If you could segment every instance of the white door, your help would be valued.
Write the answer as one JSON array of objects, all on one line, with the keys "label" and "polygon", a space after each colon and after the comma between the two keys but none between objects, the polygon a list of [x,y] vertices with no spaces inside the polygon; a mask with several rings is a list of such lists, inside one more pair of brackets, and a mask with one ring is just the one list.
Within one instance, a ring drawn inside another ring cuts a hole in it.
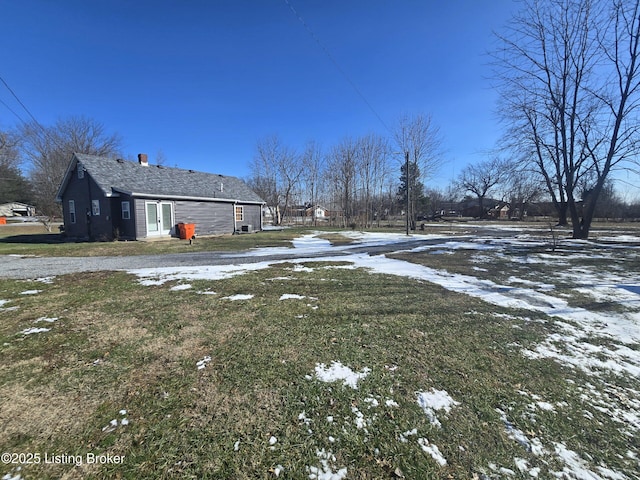
[{"label": "white door", "polygon": [[146,212],[147,234],[149,236],[164,235],[169,235],[173,225],[173,214],[172,203],[168,202],[145,202]]}]

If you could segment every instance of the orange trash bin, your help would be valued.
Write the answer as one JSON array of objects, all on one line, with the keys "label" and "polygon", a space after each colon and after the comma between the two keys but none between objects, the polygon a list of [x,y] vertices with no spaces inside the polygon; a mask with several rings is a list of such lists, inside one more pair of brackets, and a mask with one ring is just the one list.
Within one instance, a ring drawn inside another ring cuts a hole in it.
[{"label": "orange trash bin", "polygon": [[7,224],[6,217],[0,217],[0,224],[5,225],[3,224]]},{"label": "orange trash bin", "polygon": [[195,237],[195,232],[196,224],[188,223],[178,223],[177,226],[178,234],[180,239],[191,239]]},{"label": "orange trash bin", "polygon": [[189,223],[185,223],[184,225],[185,231],[185,235],[186,239],[192,239],[196,236],[195,235],[196,224]]}]

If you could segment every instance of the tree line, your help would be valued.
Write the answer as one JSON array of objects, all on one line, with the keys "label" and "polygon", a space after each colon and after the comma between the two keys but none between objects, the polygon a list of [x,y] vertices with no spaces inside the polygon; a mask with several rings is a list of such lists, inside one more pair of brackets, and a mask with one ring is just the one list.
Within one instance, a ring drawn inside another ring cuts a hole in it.
[{"label": "tree line", "polygon": [[[299,151],[285,144],[279,136],[272,135],[259,140],[256,146],[256,153],[251,165],[250,185],[266,202],[271,217],[276,225],[292,219],[294,206],[307,205],[310,209],[312,222],[316,222],[315,209],[319,204],[332,212],[336,223],[342,226],[357,226],[367,228],[377,224],[390,215],[395,215],[405,204],[409,190],[409,216],[416,217],[419,200],[424,199],[423,180],[433,174],[442,160],[441,139],[439,129],[427,114],[418,114],[412,116],[406,115],[401,118],[391,138],[374,133],[355,138],[348,136],[336,144],[323,149],[316,141],[310,141]],[[411,183],[407,190],[406,163],[410,165],[408,178]]]},{"label": "tree line", "polygon": [[[11,202],[20,202],[34,205],[39,215],[44,217],[61,218],[61,208],[54,200],[72,155],[77,152],[93,155],[120,156],[123,139],[117,134],[110,134],[101,123],[86,117],[71,117],[60,120],[51,126],[43,126],[37,122],[25,123],[14,130],[7,132],[0,132],[0,203]],[[23,167],[27,171],[27,175],[23,175]]]}]

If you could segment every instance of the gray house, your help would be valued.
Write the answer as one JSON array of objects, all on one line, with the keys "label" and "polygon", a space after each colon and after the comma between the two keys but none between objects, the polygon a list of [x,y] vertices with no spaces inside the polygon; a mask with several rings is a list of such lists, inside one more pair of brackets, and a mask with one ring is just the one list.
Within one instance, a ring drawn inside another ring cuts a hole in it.
[{"label": "gray house", "polygon": [[240,178],[148,164],[146,154],[139,154],[137,162],[76,153],[71,160],[57,194],[56,201],[62,204],[65,236],[81,240],[142,239],[175,236],[177,223],[196,223],[196,234],[200,235],[258,231],[262,229],[261,209],[264,202]]}]

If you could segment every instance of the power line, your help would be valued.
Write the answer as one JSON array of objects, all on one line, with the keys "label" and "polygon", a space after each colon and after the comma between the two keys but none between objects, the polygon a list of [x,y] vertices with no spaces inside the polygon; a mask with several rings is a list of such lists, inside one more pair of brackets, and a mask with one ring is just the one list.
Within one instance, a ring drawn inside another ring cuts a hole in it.
[{"label": "power line", "polygon": [[304,27],[307,32],[330,60],[343,77],[344,77],[354,90],[367,106],[378,120],[388,132],[393,133],[387,125],[368,100],[355,83],[331,54],[315,33],[309,26],[304,19],[294,7],[289,0],[284,0],[285,3]]},{"label": "power line", "polygon": [[[43,135],[46,140],[53,143],[59,148],[61,148],[61,146],[57,139],[48,132],[40,123],[8,84],[0,74],[0,80],[11,94],[14,98],[29,116],[33,120],[33,124],[37,127],[35,132],[37,135],[39,131]],[[7,105],[4,101],[0,100],[1,103],[10,111],[26,126],[28,125],[23,118]]]},{"label": "power line", "polygon": [[[7,83],[1,75],[0,80],[16,100],[22,107],[35,123],[36,125],[44,131],[43,127],[42,127],[34,116],[21,100],[19,98]],[[19,118],[25,123],[17,114],[18,118]],[[14,114],[14,112],[10,109]]]},{"label": "power line", "polygon": [[7,103],[0,99],[0,103],[6,107],[11,113],[23,123],[26,123],[22,117],[10,107]]}]

